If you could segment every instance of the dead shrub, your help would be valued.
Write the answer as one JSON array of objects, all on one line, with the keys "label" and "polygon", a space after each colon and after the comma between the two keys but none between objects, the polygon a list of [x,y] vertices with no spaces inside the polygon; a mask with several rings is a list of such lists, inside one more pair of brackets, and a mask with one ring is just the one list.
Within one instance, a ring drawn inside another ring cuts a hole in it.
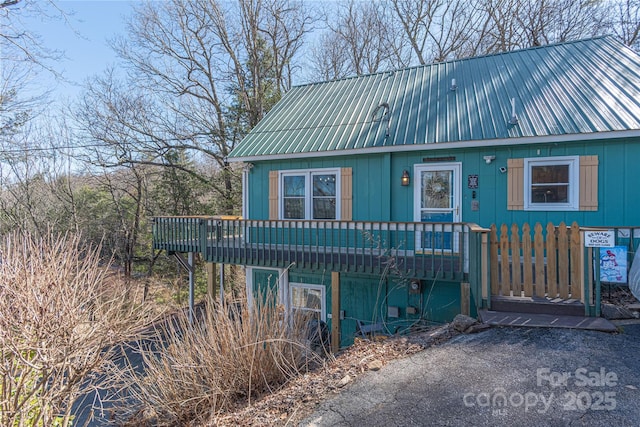
[{"label": "dead shrub", "polygon": [[137,339],[141,324],[148,321],[142,307],[132,305],[130,296],[125,284],[109,271],[109,265],[100,265],[99,248],[82,247],[78,236],[51,236],[41,239],[31,235],[12,234],[0,239],[0,426],[68,426],[73,418],[72,409],[75,401],[92,388],[100,387],[100,371],[109,363],[115,344],[123,341]]},{"label": "dead shrub", "polygon": [[[243,403],[250,403],[251,399],[263,393],[273,391],[314,364],[321,362],[319,355],[309,350],[304,319],[290,317],[286,320],[281,308],[269,302],[274,300],[272,295],[266,295],[255,299],[251,306],[244,300],[223,305],[212,303],[199,313],[194,323],[190,325],[187,313],[181,312],[157,326],[155,340],[138,343],[137,347],[144,364],[144,371],[130,365],[128,369],[114,371],[113,375],[127,390],[128,397],[118,416],[120,420],[127,419],[133,425],[184,425],[195,422],[206,422],[214,417]],[[131,405],[134,400],[139,405]]]}]

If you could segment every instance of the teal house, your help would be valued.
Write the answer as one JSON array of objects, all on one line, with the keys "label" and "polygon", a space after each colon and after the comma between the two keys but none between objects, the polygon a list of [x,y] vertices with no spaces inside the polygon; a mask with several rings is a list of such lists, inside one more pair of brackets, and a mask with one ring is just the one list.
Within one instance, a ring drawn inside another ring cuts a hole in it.
[{"label": "teal house", "polygon": [[451,319],[461,311],[473,315],[490,304],[491,282],[488,228],[493,224],[577,223],[581,227],[639,227],[640,223],[640,56],[611,37],[602,37],[293,87],[230,155],[228,161],[243,163],[243,219],[191,219],[200,241],[195,248],[162,245],[167,232],[158,222],[156,247],[178,252],[201,251],[208,261],[245,265],[249,293],[268,286],[277,290],[281,304],[289,311],[304,310],[330,325],[334,347],[348,345],[362,329],[393,333]]}]

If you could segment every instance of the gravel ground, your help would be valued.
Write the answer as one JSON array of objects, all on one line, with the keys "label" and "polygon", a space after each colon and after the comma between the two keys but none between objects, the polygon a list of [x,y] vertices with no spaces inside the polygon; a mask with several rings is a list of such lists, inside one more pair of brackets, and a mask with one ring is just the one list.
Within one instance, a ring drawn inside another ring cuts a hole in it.
[{"label": "gravel ground", "polygon": [[297,424],[307,426],[460,426],[636,426],[640,424],[640,324],[623,325],[619,334],[562,329],[532,328],[495,328],[473,335],[460,335],[446,343],[391,362],[378,372],[368,372],[336,396],[325,401],[310,415]]}]

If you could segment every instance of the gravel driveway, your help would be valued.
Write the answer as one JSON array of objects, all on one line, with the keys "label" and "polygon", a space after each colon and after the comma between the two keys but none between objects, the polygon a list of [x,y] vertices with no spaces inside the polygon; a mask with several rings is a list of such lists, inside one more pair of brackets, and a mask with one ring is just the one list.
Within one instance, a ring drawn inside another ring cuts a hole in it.
[{"label": "gravel driveway", "polygon": [[493,328],[478,334],[458,336],[446,344],[430,348],[405,359],[393,361],[379,371],[366,373],[337,396],[324,402],[302,425],[309,426],[487,426],[640,426],[640,324],[625,325],[621,334],[561,329],[529,328]]}]

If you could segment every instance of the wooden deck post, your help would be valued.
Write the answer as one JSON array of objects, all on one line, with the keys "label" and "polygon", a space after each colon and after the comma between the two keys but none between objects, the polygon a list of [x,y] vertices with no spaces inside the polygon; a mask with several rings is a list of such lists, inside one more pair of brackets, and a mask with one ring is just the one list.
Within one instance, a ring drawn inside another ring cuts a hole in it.
[{"label": "wooden deck post", "polygon": [[215,298],[216,276],[216,264],[208,261],[205,265],[206,269],[207,285],[207,295],[209,302],[213,302]]},{"label": "wooden deck post", "polygon": [[461,314],[469,316],[471,312],[470,311],[470,284],[466,282],[461,282]]},{"label": "wooden deck post", "polygon": [[189,322],[192,323],[194,322],[194,295],[195,291],[194,260],[194,252],[188,252],[188,264],[189,268],[188,272],[189,276]]},{"label": "wooden deck post", "polygon": [[225,265],[223,264],[219,264],[219,286],[220,304],[224,304],[224,288],[225,274],[224,269]]},{"label": "wooden deck post", "polygon": [[490,285],[488,281],[489,273],[489,237],[487,233],[482,233],[481,238],[481,276],[482,298],[483,300],[487,301],[488,308],[490,308],[490,292],[489,287]]},{"label": "wooden deck post", "polygon": [[334,353],[340,350],[340,272],[331,272],[331,286],[332,306],[331,329],[331,349]]}]

